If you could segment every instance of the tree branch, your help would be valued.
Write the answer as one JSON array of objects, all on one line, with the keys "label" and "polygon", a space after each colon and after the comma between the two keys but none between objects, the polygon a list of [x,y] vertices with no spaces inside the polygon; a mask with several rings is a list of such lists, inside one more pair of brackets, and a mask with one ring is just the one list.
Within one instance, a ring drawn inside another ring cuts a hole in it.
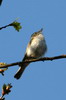
[{"label": "tree branch", "polygon": [[14,30],[17,30],[19,32],[22,27],[19,22],[17,22],[16,20],[11,23],[2,27],[0,27],[0,31],[1,30],[7,27],[12,26],[16,29]]},{"label": "tree branch", "polygon": [[12,25],[12,23],[7,25],[6,25],[2,27],[0,27],[0,31],[1,30],[7,27]]},{"label": "tree branch", "polygon": [[0,66],[0,68],[5,68],[18,65],[25,63],[29,63],[30,61],[30,63],[40,61],[50,61],[60,59],[66,58],[66,55],[58,55],[60,56],[48,57],[47,57],[36,59],[29,60],[21,62],[17,62],[5,65]]},{"label": "tree branch", "polygon": [[1,5],[3,0],[0,0],[0,7]]}]

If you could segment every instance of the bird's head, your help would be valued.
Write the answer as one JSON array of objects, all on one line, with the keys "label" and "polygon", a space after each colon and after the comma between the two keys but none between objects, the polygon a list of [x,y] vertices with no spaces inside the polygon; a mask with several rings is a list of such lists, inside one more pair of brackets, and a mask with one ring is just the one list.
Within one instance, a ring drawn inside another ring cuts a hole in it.
[{"label": "bird's head", "polygon": [[42,27],[39,31],[35,32],[31,35],[31,38],[33,38],[41,34],[42,34],[43,29]]}]

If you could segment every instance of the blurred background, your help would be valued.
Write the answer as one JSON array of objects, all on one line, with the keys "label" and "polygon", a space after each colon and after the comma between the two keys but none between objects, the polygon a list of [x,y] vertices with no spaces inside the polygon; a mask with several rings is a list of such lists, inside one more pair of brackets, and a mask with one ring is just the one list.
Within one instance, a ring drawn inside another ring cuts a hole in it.
[{"label": "blurred background", "polygon": [[[57,56],[62,54],[66,54],[66,0],[16,0],[10,0],[12,1],[7,0],[3,0],[2,4],[0,7],[0,27],[1,27],[8,24],[12,22],[17,18],[19,18],[18,21],[19,22],[21,23],[22,27],[22,29],[18,33],[13,27],[9,27],[5,29],[0,30],[0,62],[11,63],[19,61],[21,61],[24,55],[26,48],[27,45],[30,39],[31,34],[43,28],[43,33],[45,37],[48,49],[48,50],[45,56],[51,57],[53,56]],[[12,91],[8,96],[4,96],[6,97],[6,100],[10,100],[14,99],[19,100],[17,99],[28,100],[66,100],[66,59],[63,59],[59,60],[51,61],[39,62],[31,63],[26,69],[22,76],[20,80],[18,80],[14,79],[14,75],[16,72],[18,68],[18,66],[11,67],[5,72],[5,76],[0,75],[0,92],[1,94],[1,89],[3,84],[6,83],[12,83],[13,86]]]}]

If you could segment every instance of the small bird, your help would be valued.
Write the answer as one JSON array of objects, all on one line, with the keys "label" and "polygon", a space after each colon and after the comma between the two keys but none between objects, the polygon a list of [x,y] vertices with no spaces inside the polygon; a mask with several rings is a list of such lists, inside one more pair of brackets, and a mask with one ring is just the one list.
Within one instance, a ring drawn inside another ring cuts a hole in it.
[{"label": "small bird", "polygon": [[[26,50],[25,55],[22,61],[25,61],[39,58],[43,56],[46,52],[47,51],[47,47],[46,43],[45,38],[42,33],[43,29],[39,30],[38,32],[34,32],[31,36],[30,42],[28,44]],[[30,63],[24,63],[20,65],[18,70],[15,75],[14,78],[19,79],[23,73],[25,69]]]}]

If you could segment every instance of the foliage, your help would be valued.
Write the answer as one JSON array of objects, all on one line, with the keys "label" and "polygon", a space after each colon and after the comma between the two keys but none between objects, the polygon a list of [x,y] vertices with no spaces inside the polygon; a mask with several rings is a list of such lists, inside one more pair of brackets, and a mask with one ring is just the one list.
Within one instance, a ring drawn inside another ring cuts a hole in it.
[{"label": "foliage", "polygon": [[[2,68],[4,69],[0,69],[0,73],[4,76],[4,71],[5,71],[9,68]],[[1,62],[0,62],[0,67],[1,67],[8,64]]]},{"label": "foliage", "polygon": [[9,25],[12,26],[16,29],[14,30],[17,30],[19,33],[19,31],[22,27],[19,22],[15,21]]},{"label": "foliage", "polygon": [[2,97],[1,95],[0,100],[5,100],[4,96],[7,94],[9,94],[11,91],[12,86],[10,82],[9,84],[4,84],[2,87]]}]

